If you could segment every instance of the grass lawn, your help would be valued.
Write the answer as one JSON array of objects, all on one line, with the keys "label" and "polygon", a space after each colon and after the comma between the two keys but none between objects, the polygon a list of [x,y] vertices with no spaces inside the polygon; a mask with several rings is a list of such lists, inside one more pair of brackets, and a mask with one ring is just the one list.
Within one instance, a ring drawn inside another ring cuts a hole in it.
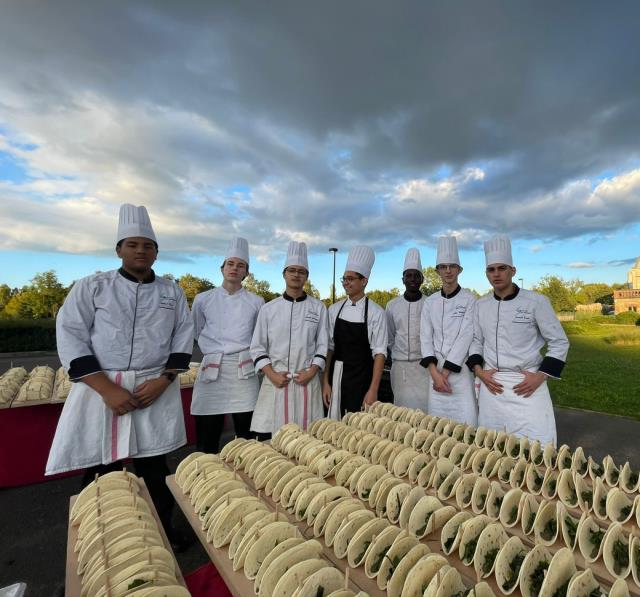
[{"label": "grass lawn", "polygon": [[599,324],[580,321],[563,323],[571,344],[565,368],[560,382],[550,381],[549,386],[553,401],[556,406],[565,406],[625,416],[640,420],[640,328],[636,326]]}]

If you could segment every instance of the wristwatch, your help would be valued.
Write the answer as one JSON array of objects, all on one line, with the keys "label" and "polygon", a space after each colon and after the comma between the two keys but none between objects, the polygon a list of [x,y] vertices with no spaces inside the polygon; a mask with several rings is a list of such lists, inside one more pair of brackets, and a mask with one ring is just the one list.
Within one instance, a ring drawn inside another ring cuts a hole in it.
[{"label": "wristwatch", "polygon": [[177,375],[177,373],[169,371],[165,371],[160,375],[166,378],[171,382],[172,382],[176,379]]}]

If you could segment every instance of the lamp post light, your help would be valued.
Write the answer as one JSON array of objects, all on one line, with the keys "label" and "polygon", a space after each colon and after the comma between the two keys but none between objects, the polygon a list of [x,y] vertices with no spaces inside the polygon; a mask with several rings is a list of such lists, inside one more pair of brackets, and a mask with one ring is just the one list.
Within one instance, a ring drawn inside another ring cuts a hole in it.
[{"label": "lamp post light", "polygon": [[518,278],[518,279],[520,283],[520,287],[524,289],[524,282],[522,277]]},{"label": "lamp post light", "polygon": [[333,253],[333,273],[332,296],[332,304],[335,304],[336,296],[335,278],[336,270],[336,254],[338,250],[338,248],[333,247],[328,250]]}]

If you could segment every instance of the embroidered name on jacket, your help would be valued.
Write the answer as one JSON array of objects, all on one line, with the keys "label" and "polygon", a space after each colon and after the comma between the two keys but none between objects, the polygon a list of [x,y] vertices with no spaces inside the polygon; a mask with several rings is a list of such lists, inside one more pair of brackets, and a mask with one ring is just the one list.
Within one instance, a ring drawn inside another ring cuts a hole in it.
[{"label": "embroidered name on jacket", "polygon": [[524,307],[518,307],[514,315],[513,323],[532,323],[532,312],[528,309]]},{"label": "embroidered name on jacket", "polygon": [[454,311],[451,315],[451,317],[464,317],[467,308],[466,305],[462,304],[456,304],[454,310]]},{"label": "embroidered name on jacket", "polygon": [[175,310],[176,304],[176,299],[173,297],[165,295],[161,295],[160,299],[159,308]]}]

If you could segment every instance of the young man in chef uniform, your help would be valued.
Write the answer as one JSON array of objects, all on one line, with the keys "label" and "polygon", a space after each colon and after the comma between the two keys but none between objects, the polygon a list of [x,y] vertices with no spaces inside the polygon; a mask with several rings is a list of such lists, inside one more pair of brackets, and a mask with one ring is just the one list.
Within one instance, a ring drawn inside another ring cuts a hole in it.
[{"label": "young man in chef uniform", "polygon": [[329,410],[329,417],[339,419],[347,412],[360,411],[363,406],[373,404],[377,399],[377,395],[387,353],[387,322],[384,309],[368,298],[364,293],[375,259],[374,251],[369,246],[356,246],[350,250],[342,280],[343,286],[347,295],[346,299],[332,305],[329,310],[329,349],[323,383],[323,398]]},{"label": "young man in chef uniform", "polygon": [[221,267],[223,282],[221,286],[197,295],[192,306],[196,340],[204,356],[194,388],[191,412],[195,417],[197,437],[197,450],[217,454],[226,412],[232,414],[236,436],[247,439],[251,438],[250,425],[258,394],[258,383],[249,349],[259,310],[264,304],[264,299],[242,288],[242,282],[249,272],[249,247],[246,239],[238,237],[231,240]]},{"label": "young man in chef uniform", "polygon": [[[547,385],[547,378],[560,378],[569,348],[568,339],[547,297],[539,293],[522,289],[512,282],[517,270],[513,265],[510,239],[503,235],[497,235],[484,243],[487,277],[494,291],[478,300],[474,320],[474,338],[470,349],[469,366],[481,382],[479,398],[479,425],[516,434],[543,443],[556,443],[556,428],[553,407]],[[541,351],[546,345],[547,351],[543,358]]]},{"label": "young man in chef uniform", "polygon": [[421,315],[426,298],[420,290],[423,280],[422,268],[420,254],[417,248],[409,248],[405,256],[402,279],[405,289],[404,294],[391,300],[386,307],[388,338],[392,358],[391,383],[395,404],[411,408],[419,408],[426,412],[430,380],[428,371],[421,367],[420,325]]},{"label": "young man in chef uniform", "polygon": [[428,367],[433,381],[429,396],[428,414],[446,418],[475,426],[477,423],[477,407],[472,374],[464,365],[468,357],[470,344],[473,338],[473,319],[476,300],[474,295],[469,291],[460,287],[458,280],[461,269],[456,237],[439,237],[436,259],[436,269],[443,283],[441,290],[428,297],[423,308],[420,331],[423,367]]},{"label": "young man in chef uniform", "polygon": [[259,312],[250,348],[256,371],[262,371],[265,375],[259,393],[251,424],[251,430],[258,434],[259,439],[267,439],[283,425],[289,423],[297,423],[305,430],[312,421],[324,417],[319,374],[325,366],[328,337],[326,308],[322,302],[304,293],[304,286],[309,274],[306,243],[293,241],[289,244],[283,272],[286,287],[283,295],[265,304]]},{"label": "young man in chef uniform", "polygon": [[153,499],[162,522],[172,540],[171,516],[174,500],[164,480],[169,473],[165,455],[187,443],[177,372],[188,369],[193,347],[193,326],[183,290],[172,281],[157,277],[152,268],[158,254],[158,246],[146,208],[125,204],[120,207],[116,252],[122,263],[120,269],[88,276],[75,283],[57,316],[56,327],[58,354],[74,383],[59,420],[46,468],[47,475],[86,468],[83,484],[90,482],[96,474],[120,468],[122,459],[133,458],[136,472],[143,477]]}]

